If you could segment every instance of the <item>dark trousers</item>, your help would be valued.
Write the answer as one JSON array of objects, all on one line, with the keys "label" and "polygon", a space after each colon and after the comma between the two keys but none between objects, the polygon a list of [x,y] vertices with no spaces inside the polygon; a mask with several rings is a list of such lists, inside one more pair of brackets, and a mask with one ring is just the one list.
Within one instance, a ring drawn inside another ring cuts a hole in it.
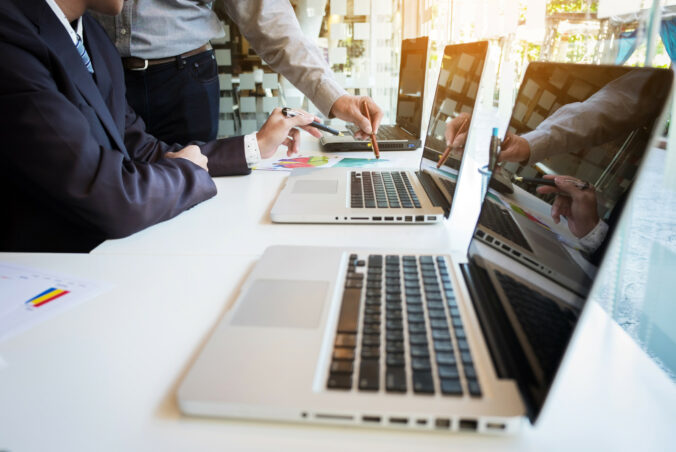
[{"label": "dark trousers", "polygon": [[216,138],[218,129],[219,105],[220,93],[217,64],[212,49],[186,58],[177,57],[176,61],[152,66],[142,71],[125,70],[126,93],[129,104],[144,120],[148,132],[163,141],[170,144],[178,143],[183,144],[196,140],[208,142]]}]

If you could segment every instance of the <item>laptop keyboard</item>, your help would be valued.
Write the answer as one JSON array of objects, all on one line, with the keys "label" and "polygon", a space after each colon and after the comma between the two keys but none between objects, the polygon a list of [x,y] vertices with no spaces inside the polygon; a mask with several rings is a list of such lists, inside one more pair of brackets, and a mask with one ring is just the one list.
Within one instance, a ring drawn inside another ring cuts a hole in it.
[{"label": "laptop keyboard", "polygon": [[421,208],[420,202],[406,172],[400,171],[352,171],[350,176],[351,208]]},{"label": "laptop keyboard", "polygon": [[[397,126],[387,125],[380,125],[376,137],[377,140],[409,140],[414,138],[409,135]],[[354,135],[356,133],[361,129],[353,125],[347,125],[348,130]]]},{"label": "laptop keyboard", "polygon": [[367,259],[360,259],[355,253],[349,256],[347,274],[327,384],[329,389],[390,392],[394,393],[441,394],[451,396],[469,395],[479,397],[482,393],[445,259],[441,256],[425,256],[369,255]]},{"label": "laptop keyboard", "polygon": [[438,179],[441,183],[446,189],[452,198],[454,195],[456,186],[456,182],[444,178],[440,178]]},{"label": "laptop keyboard", "polygon": [[553,377],[559,362],[574,328],[577,317],[573,309],[563,308],[553,300],[521,283],[509,276],[498,271],[494,272],[511,306],[518,318],[526,336],[545,374],[549,377]]},{"label": "laptop keyboard", "polygon": [[532,249],[515,221],[511,216],[509,212],[499,206],[495,203],[487,200],[483,205],[479,223],[483,225],[523,248],[531,252]]}]

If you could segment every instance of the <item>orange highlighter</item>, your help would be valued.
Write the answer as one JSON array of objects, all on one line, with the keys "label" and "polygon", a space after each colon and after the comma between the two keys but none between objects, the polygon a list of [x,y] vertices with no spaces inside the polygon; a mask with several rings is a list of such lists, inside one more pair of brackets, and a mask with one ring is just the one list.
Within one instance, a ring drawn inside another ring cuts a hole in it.
[{"label": "orange highlighter", "polygon": [[366,116],[368,120],[371,124],[372,125],[371,142],[373,149],[376,160],[380,158],[380,155],[378,145],[373,128],[373,124],[371,120],[370,113],[366,102],[363,103]]}]

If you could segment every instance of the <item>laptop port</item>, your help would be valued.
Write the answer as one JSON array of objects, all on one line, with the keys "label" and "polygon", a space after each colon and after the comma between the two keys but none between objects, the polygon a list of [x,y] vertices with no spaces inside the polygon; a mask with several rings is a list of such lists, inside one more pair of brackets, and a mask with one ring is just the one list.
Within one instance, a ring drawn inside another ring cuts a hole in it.
[{"label": "laptop port", "polygon": [[490,422],[486,424],[486,428],[490,430],[504,430],[506,429],[506,425],[502,423],[492,423]]},{"label": "laptop port", "polygon": [[485,232],[481,230],[477,230],[476,234],[479,238],[483,238],[485,236]]},{"label": "laptop port", "polygon": [[362,416],[362,420],[363,422],[376,423],[380,423],[381,421],[381,417],[379,416]]},{"label": "laptop port", "polygon": [[381,221],[382,219],[383,218],[379,216],[376,216],[372,217],[372,220],[375,221]]},{"label": "laptop port", "polygon": [[397,222],[398,221],[401,221],[402,219],[402,217],[396,217]]},{"label": "laptop port", "polygon": [[428,216],[427,219],[429,221],[436,221],[437,219],[437,217],[435,216]]},{"label": "laptop port", "polygon": [[367,217],[350,217],[352,221],[353,220],[357,220],[366,221],[370,219]]},{"label": "laptop port", "polygon": [[478,422],[475,420],[465,419],[461,419],[459,422],[459,429],[462,431],[476,431],[478,426]]},{"label": "laptop port", "polygon": [[435,421],[435,427],[439,429],[446,429],[450,428],[450,419],[446,418],[437,418]]},{"label": "laptop port", "polygon": [[424,216],[420,215],[421,216],[416,216],[415,219],[416,222],[424,222],[425,218]]},{"label": "laptop port", "polygon": [[427,419],[417,419],[416,422],[417,425],[423,426],[427,425]]},{"label": "laptop port", "polygon": [[408,424],[408,418],[402,417],[390,417],[389,420],[390,424],[397,424],[404,425]]},{"label": "laptop port", "polygon": [[413,221],[413,217],[411,216],[406,216],[404,217],[406,222],[411,222]]},{"label": "laptop port", "polygon": [[512,250],[512,254],[516,256],[516,257],[520,257],[521,255],[521,253],[515,250]]},{"label": "laptop port", "polygon": [[509,252],[511,249],[510,247],[504,244],[501,245],[502,249],[503,249]]},{"label": "laptop port", "polygon": [[393,221],[394,219],[394,217],[384,217],[384,220],[387,221]]}]

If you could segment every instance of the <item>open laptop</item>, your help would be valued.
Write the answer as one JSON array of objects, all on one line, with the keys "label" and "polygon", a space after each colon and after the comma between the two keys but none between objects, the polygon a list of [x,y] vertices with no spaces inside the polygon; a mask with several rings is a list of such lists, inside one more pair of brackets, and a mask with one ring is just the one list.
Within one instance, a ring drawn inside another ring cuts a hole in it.
[{"label": "open laptop", "polygon": [[[352,426],[379,426],[396,428],[504,433],[516,431],[524,415],[534,423],[540,413],[591,289],[580,294],[526,266],[517,256],[496,250],[475,235],[470,244],[466,262],[455,262],[442,250],[421,251],[280,246],[268,248],[248,277],[234,305],[220,321],[179,388],[177,397],[181,412],[192,415],[325,423]],[[665,96],[651,98],[658,106],[648,118],[648,136],[659,130],[653,117],[658,117],[669,94],[673,77],[671,70],[633,68],[663,75],[653,78],[650,93],[665,92]],[[606,244],[610,241],[625,203],[618,201],[607,218],[608,232],[596,245],[597,263],[602,264]],[[611,163],[606,168],[616,183],[621,183],[620,167]],[[647,140],[634,160],[636,174],[651,140]],[[645,121],[631,112],[626,117],[635,119],[632,129]],[[486,197],[482,210],[492,201]],[[567,154],[571,162],[578,156]]]},{"label": "open laptop", "polygon": [[[398,93],[396,111],[396,123],[392,125],[380,125],[376,136],[380,149],[384,151],[415,150],[420,147],[421,128],[428,46],[428,37],[421,37],[413,39],[402,40]],[[348,124],[343,136],[338,136],[326,134],[320,139],[320,144],[325,151],[332,152],[371,150],[370,141],[363,141],[358,139],[353,135],[359,130],[355,125]]]},{"label": "open laptop", "polygon": [[445,46],[439,77],[431,112],[430,125],[418,171],[407,169],[373,169],[351,168],[297,169],[292,172],[271,210],[272,222],[309,223],[392,223],[417,224],[438,222],[449,212],[463,155],[462,149],[454,151],[441,168],[437,169],[436,164],[446,148],[444,134],[446,123],[461,114],[466,115],[469,134],[466,143],[471,143],[471,119],[477,100],[489,87],[484,88],[480,83],[488,48],[487,41]]},{"label": "open laptop", "polygon": [[[654,100],[666,96],[668,72],[636,69],[631,67],[541,63],[533,62],[528,67],[519,90],[507,132],[528,139],[532,152],[544,157],[531,165],[508,164],[504,166],[516,175],[534,178],[547,174],[568,176],[590,184],[590,190],[595,192],[601,217],[607,217],[632,183],[652,127],[662,105]],[[538,194],[534,184],[518,183],[514,193],[501,195],[492,191],[482,212],[477,231],[478,238],[486,244],[521,261],[525,265],[581,294],[586,293],[593,279],[593,258],[582,243],[566,231],[560,234],[549,217],[556,196]],[[593,110],[600,107],[617,108],[599,119]],[[636,118],[627,117],[627,105],[634,108]],[[537,211],[545,213],[538,218]]]}]

